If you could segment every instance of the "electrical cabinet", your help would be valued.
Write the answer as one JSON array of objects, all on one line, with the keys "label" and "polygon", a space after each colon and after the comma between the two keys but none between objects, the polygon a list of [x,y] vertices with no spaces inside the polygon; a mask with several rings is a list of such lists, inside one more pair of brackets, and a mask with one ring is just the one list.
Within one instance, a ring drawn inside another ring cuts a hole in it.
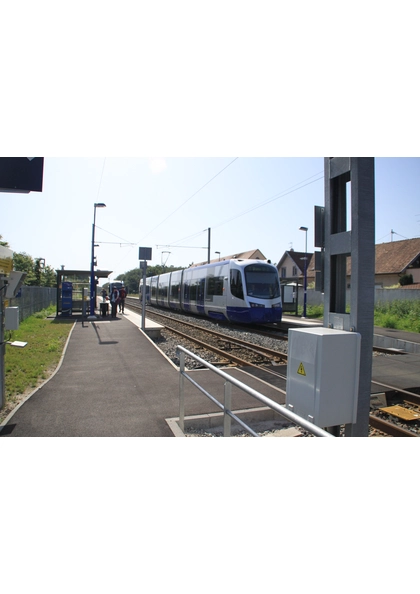
[{"label": "electrical cabinet", "polygon": [[290,329],[287,374],[286,407],[293,412],[320,427],[329,427],[356,422],[360,359],[361,335],[355,332],[349,332],[321,327],[316,328]]},{"label": "electrical cabinet", "polygon": [[5,307],[5,330],[17,330],[19,327],[19,307]]}]

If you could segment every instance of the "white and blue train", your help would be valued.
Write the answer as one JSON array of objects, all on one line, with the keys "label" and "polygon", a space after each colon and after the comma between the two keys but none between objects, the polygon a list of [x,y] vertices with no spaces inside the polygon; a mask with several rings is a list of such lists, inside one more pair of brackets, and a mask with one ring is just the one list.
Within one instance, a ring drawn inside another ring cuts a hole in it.
[{"label": "white and blue train", "polygon": [[[282,304],[278,272],[275,266],[265,261],[232,259],[199,266],[146,278],[146,303],[170,309],[192,313],[216,319],[238,323],[274,323],[282,321]],[[143,278],[139,285],[139,298],[142,303]]]}]

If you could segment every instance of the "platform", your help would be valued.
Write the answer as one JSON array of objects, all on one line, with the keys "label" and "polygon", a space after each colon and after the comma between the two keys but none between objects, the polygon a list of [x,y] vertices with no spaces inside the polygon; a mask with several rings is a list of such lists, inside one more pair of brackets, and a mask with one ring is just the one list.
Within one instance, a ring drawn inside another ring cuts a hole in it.
[{"label": "platform", "polygon": [[[140,316],[128,311],[126,315],[118,314],[116,319],[98,317],[96,321],[89,322],[81,319],[75,322],[61,364],[55,374],[11,413],[1,426],[0,437],[76,437],[174,437],[166,419],[177,417],[179,413],[179,372],[173,363],[157,349],[146,333],[142,333]],[[185,415],[198,415],[219,412],[219,408],[202,395],[191,383],[185,382]],[[192,372],[199,377],[198,381],[219,400],[223,400],[224,380],[207,370],[197,370]],[[253,399],[233,387],[232,392],[232,404],[234,409],[253,408],[259,404]],[[228,372],[255,389],[261,389],[259,382],[239,369],[229,369]],[[284,402],[283,394],[267,384],[263,394],[280,403]]]}]

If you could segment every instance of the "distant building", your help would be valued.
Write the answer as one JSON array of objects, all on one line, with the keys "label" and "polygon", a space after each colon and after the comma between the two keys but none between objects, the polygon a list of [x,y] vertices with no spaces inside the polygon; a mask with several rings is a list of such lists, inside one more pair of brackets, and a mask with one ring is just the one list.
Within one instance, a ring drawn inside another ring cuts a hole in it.
[{"label": "distant building", "polygon": [[[384,288],[398,284],[401,277],[406,274],[411,274],[413,277],[413,283],[420,283],[420,238],[402,240],[379,244],[375,245],[375,287]],[[351,260],[348,264],[347,274],[349,278],[351,271]]]},{"label": "distant building", "polygon": [[[385,288],[398,285],[401,277],[405,275],[413,275],[413,285],[406,285],[405,288],[420,288],[420,238],[402,240],[379,244],[375,245],[375,288]],[[305,256],[305,252],[285,251],[277,266],[280,280],[291,281],[296,280],[303,284]],[[314,254],[308,253],[308,263],[307,274],[308,284],[315,280],[315,273]],[[351,273],[351,256],[347,260],[347,286],[350,287]]]},{"label": "distant building", "polygon": [[313,282],[315,278],[314,267],[311,263],[313,257],[313,253],[298,252],[293,250],[286,251],[280,260],[277,265],[280,281],[296,281],[303,280],[304,276],[305,262],[305,258],[307,258],[307,275],[308,283]]}]

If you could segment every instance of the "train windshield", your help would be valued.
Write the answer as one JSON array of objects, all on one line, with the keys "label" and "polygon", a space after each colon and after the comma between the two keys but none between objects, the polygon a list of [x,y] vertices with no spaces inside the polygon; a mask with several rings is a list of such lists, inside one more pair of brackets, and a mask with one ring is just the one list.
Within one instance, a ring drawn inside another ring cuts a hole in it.
[{"label": "train windshield", "polygon": [[272,299],[280,297],[280,285],[277,271],[272,266],[261,264],[255,264],[244,267],[245,276],[246,290],[248,296],[263,299]]}]

